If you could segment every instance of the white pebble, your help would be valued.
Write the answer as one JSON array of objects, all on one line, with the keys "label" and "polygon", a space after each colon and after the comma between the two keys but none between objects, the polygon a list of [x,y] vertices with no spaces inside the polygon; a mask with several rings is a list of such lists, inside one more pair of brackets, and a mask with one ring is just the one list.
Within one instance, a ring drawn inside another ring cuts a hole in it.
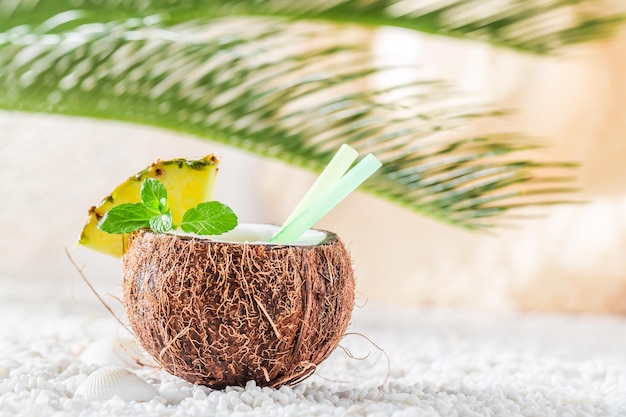
[{"label": "white pebble", "polygon": [[261,407],[265,401],[271,401],[271,399],[268,394],[264,393],[260,393],[259,395],[255,396],[252,405],[254,408]]},{"label": "white pebble", "polygon": [[278,401],[279,403],[283,405],[287,405],[290,403],[290,399],[289,396],[282,392],[278,391],[276,392],[275,392],[273,396],[274,400]]},{"label": "white pebble", "polygon": [[35,404],[40,405],[47,405],[50,401],[53,396],[52,392],[47,390],[43,390],[38,393],[36,397]]},{"label": "white pebble", "polygon": [[254,399],[250,393],[246,391],[241,394],[240,398],[243,403],[248,405],[252,405],[254,400]]},{"label": "white pebble", "polygon": [[196,400],[201,400],[199,401],[206,399],[207,397],[206,393],[202,390],[198,389],[193,392],[193,399]]},{"label": "white pebble", "polygon": [[248,412],[253,410],[253,408],[246,404],[241,403],[243,404],[238,404],[238,405],[234,407],[234,411],[237,412]]}]

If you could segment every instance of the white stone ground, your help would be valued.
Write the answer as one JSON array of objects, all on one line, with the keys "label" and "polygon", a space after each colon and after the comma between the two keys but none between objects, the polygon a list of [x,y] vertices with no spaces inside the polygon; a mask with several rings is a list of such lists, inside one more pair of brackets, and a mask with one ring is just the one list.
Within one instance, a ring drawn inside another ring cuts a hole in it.
[{"label": "white stone ground", "polygon": [[[560,416],[626,416],[626,319],[606,316],[569,316],[506,314],[493,315],[463,312],[366,305],[356,309],[350,331],[362,333],[385,350],[390,362],[360,335],[348,335],[342,343],[356,356],[369,356],[363,360],[352,359],[339,349],[320,367],[314,376],[299,385],[278,390],[249,386],[216,391],[190,384],[159,370],[139,366],[130,358],[138,352],[130,336],[98,303],[84,299],[46,300],[45,291],[26,294],[8,290],[0,294],[0,416],[134,416],[346,416]],[[104,401],[90,401],[74,395],[77,388],[88,375],[106,365],[124,366],[158,389],[159,395],[147,402],[124,401],[117,397]]]}]

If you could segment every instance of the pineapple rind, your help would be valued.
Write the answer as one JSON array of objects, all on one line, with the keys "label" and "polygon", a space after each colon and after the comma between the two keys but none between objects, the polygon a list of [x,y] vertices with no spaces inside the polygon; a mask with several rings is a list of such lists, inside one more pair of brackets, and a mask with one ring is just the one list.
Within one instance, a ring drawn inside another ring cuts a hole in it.
[{"label": "pineapple rind", "polygon": [[212,200],[219,160],[216,155],[210,154],[198,160],[176,159],[164,161],[158,160],[145,169],[130,177],[123,183],[117,186],[110,195],[104,198],[98,206],[91,207],[88,212],[89,216],[80,236],[78,243],[95,251],[115,257],[122,257],[127,246],[128,235],[118,235],[105,233],[97,228],[97,223],[107,211],[116,206],[123,204],[140,202],[140,191],[142,182],[148,178],[155,178],[162,182],[168,192],[168,199],[174,224],[179,224],[186,210],[200,203]]}]

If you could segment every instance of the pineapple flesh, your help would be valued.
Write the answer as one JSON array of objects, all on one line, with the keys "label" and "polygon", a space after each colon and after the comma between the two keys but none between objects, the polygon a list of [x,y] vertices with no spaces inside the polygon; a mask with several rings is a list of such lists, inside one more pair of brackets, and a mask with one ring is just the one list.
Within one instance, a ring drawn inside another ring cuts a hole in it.
[{"label": "pineapple flesh", "polygon": [[156,178],[164,185],[168,193],[168,199],[174,224],[179,224],[185,211],[203,202],[212,200],[219,160],[216,155],[210,154],[197,160],[184,159],[158,160],[140,172],[130,177],[123,183],[116,187],[110,195],[103,199],[99,206],[92,206],[88,212],[89,217],[81,233],[78,243],[92,250],[116,257],[122,257],[127,246],[128,235],[117,235],[105,233],[97,228],[97,224],[107,211],[116,206],[123,204],[140,202],[140,191],[143,181],[148,178]]}]

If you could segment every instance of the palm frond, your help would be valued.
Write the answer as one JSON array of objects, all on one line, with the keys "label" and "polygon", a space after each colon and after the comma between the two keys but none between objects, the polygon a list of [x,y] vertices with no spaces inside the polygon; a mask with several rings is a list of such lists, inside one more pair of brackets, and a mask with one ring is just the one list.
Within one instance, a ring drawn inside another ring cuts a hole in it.
[{"label": "palm frond", "polygon": [[158,20],[168,25],[206,18],[212,19],[230,16],[267,16],[297,19],[322,20],[376,26],[396,26],[439,35],[476,40],[528,52],[543,54],[553,52],[564,46],[603,37],[612,32],[625,17],[607,11],[602,2],[597,0],[431,0],[427,1],[405,0],[317,0],[297,1],[275,0],[187,0],[183,2],[173,2],[169,0],[129,0],[125,1],[103,0],[32,0],[26,1],[0,0],[0,32],[23,25],[36,26],[42,25],[47,30],[63,31],[86,23],[102,23],[132,19]]},{"label": "palm frond", "polygon": [[[41,29],[14,33],[0,40],[0,109],[45,112],[120,120],[158,126],[229,144],[320,172],[341,143],[349,143],[361,152],[374,152],[384,163],[383,169],[365,184],[367,190],[438,220],[473,229],[493,226],[492,217],[520,204],[545,204],[555,201],[560,193],[571,191],[563,182],[566,164],[538,164],[516,156],[536,145],[516,135],[493,135],[482,137],[463,137],[455,130],[476,118],[491,115],[475,105],[457,101],[452,91],[442,83],[427,81],[376,88],[374,78],[394,69],[373,68],[367,44],[339,42],[340,32],[331,26],[307,30],[269,20],[247,20],[242,31],[241,20],[212,22],[211,26],[183,25],[167,28],[129,20],[122,24],[81,25],[68,32],[46,33]],[[542,170],[558,172],[555,177],[540,174]]]}]

